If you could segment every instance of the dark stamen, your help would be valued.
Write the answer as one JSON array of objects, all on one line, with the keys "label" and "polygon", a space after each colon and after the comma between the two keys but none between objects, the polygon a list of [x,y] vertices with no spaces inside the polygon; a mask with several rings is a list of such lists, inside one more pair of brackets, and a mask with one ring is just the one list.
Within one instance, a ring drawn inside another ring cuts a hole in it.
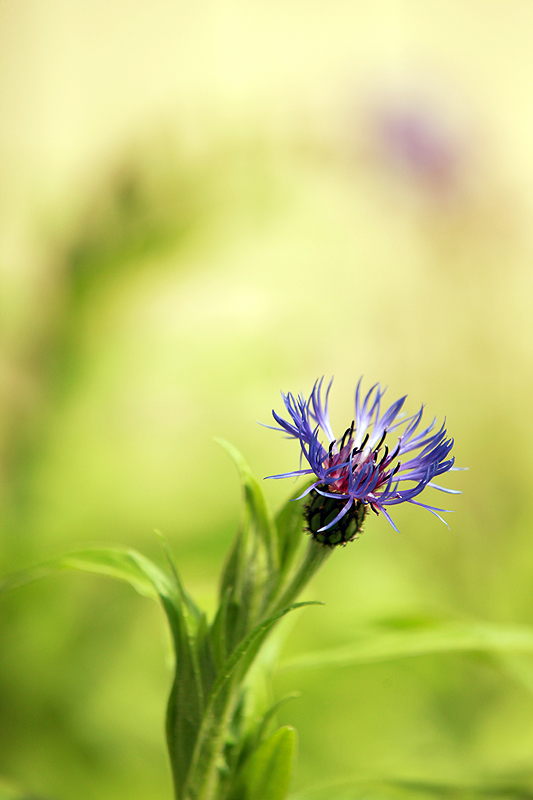
[{"label": "dark stamen", "polygon": [[369,438],[369,433],[367,433],[363,441],[359,447],[358,448],[358,449],[361,453],[364,449]]},{"label": "dark stamen", "polygon": [[332,457],[332,453],[334,445],[336,440],[333,440],[330,444],[328,453],[330,460]]},{"label": "dark stamen", "polygon": [[346,440],[351,438],[354,429],[355,421],[352,421],[351,426],[347,429],[343,435],[340,445],[340,451],[344,447]]},{"label": "dark stamen", "polygon": [[381,438],[378,444],[374,449],[375,452],[379,451],[379,450],[385,439],[387,434],[387,430],[385,429]]},{"label": "dark stamen", "polygon": [[398,444],[394,451],[391,455],[390,460],[392,461],[399,453],[401,446],[399,442]]},{"label": "dark stamen", "polygon": [[388,447],[389,446],[385,445],[385,451],[383,456],[381,460],[378,465],[378,468],[381,468],[387,458],[388,454]]}]

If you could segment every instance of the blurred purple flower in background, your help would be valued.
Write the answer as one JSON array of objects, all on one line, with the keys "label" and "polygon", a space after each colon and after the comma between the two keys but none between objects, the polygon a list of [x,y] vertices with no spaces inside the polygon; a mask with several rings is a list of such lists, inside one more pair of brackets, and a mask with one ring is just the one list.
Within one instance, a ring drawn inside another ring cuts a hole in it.
[{"label": "blurred purple flower in background", "polygon": [[412,74],[382,78],[369,87],[367,98],[361,109],[363,115],[359,118],[358,129],[362,137],[363,153],[384,169],[390,178],[395,175],[404,191],[409,186],[417,192],[421,192],[424,203],[430,200],[438,203],[458,199],[466,192],[477,163],[475,152],[479,149],[480,143],[472,115],[472,103],[462,90],[447,77],[443,78],[430,72],[425,76],[418,70]]},{"label": "blurred purple flower in background", "polygon": [[388,159],[402,169],[410,172],[415,179],[429,184],[434,188],[445,189],[455,181],[457,169],[461,154],[458,144],[440,120],[426,109],[407,108],[391,108],[384,110],[378,115],[377,126],[383,150],[387,153]]},{"label": "blurred purple flower in background", "polygon": [[[329,384],[322,401],[323,378],[316,382],[309,398],[281,393],[290,419],[284,419],[273,410],[272,414],[279,427],[269,426],[299,440],[302,454],[309,466],[295,471],[269,477],[274,479],[311,475],[317,478],[299,497],[311,496],[304,513],[312,536],[323,544],[332,546],[345,543],[357,537],[369,507],[378,515],[381,511],[393,527],[397,530],[386,508],[406,502],[422,506],[440,518],[438,512],[443,510],[414,500],[428,486],[449,493],[458,493],[433,483],[433,479],[451,469],[455,460],[450,455],[454,440],[448,438],[444,424],[435,432],[436,420],[419,431],[424,406],[414,415],[406,417],[401,413],[406,397],[402,397],[382,412],[381,401],[385,391],[376,383],[362,399],[360,379],[355,396],[355,418],[339,440],[331,430],[328,409]],[[321,435],[325,436],[326,447],[318,440]]]}]

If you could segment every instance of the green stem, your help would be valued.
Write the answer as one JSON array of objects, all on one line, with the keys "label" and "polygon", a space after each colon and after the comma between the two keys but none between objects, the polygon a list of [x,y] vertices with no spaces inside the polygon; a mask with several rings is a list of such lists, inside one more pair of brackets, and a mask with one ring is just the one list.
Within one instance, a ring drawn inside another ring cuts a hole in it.
[{"label": "green stem", "polygon": [[266,611],[265,616],[269,617],[274,614],[291,605],[312,577],[332,553],[333,548],[327,547],[311,538],[310,537],[306,551],[301,563],[289,584],[278,600]]},{"label": "green stem", "polygon": [[[219,707],[215,708],[219,701],[216,686],[212,689],[211,695],[204,710],[202,722],[199,730],[187,779],[180,792],[176,784],[176,800],[215,800],[218,788],[217,771],[225,740],[225,735],[233,713],[236,700],[236,687],[240,685],[243,675],[247,670],[247,665],[242,672],[239,668],[225,689],[225,695]],[[332,552],[332,549],[310,539],[305,553],[298,568],[285,588],[278,597],[272,601],[262,616],[263,621],[260,625],[268,625],[269,630],[273,623],[272,618],[291,606],[302,590]],[[204,750],[209,738],[211,746]],[[228,673],[225,678],[231,678]]]}]

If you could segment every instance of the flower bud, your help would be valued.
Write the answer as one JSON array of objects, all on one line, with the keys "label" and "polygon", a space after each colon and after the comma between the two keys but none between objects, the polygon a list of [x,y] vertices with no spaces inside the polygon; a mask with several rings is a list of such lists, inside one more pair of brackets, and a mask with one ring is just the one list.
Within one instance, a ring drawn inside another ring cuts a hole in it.
[{"label": "flower bud", "polygon": [[360,535],[367,512],[367,506],[361,501],[355,502],[344,515],[334,522],[345,504],[343,500],[324,496],[314,489],[309,496],[311,498],[304,508],[304,516],[308,527],[308,531],[315,540],[327,546],[332,547],[345,544],[356,539]]}]

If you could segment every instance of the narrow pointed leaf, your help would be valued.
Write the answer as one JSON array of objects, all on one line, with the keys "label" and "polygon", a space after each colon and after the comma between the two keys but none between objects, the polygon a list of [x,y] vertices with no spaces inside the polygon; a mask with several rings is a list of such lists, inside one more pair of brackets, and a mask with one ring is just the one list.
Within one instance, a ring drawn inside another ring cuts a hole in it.
[{"label": "narrow pointed leaf", "polygon": [[6,578],[0,582],[0,592],[13,589],[64,570],[74,569],[104,575],[128,582],[140,594],[157,600],[162,597],[170,597],[173,593],[173,587],[170,578],[154,564],[141,554],[131,549],[111,548],[92,548],[78,551],[51,559],[36,566],[22,571]]},{"label": "narrow pointed leaf", "polygon": [[201,612],[191,598],[185,591],[180,576],[176,560],[172,551],[166,539],[158,529],[154,529],[154,533],[157,535],[166,558],[171,570],[172,575],[182,601],[191,617],[198,621],[201,616]]},{"label": "narrow pointed leaf", "polygon": [[517,652],[501,651],[491,653],[493,659],[500,668],[510,677],[522,686],[528,693],[533,694],[533,668],[532,653],[526,654]]},{"label": "narrow pointed leaf", "polygon": [[[271,519],[261,488],[253,476],[246,461],[236,448],[222,440],[217,440],[229,454],[239,470],[244,496],[244,511],[242,525],[231,550],[223,571],[220,589],[220,603],[225,602],[226,595],[229,594],[224,618],[218,620],[217,636],[224,635],[226,640],[225,652],[232,652],[236,645],[241,642],[263,616],[267,604],[277,583],[277,543],[275,527]],[[224,630],[220,627],[224,621]]]},{"label": "narrow pointed leaf", "polygon": [[381,779],[357,779],[292,794],[288,800],[438,800],[490,800],[533,800],[533,782],[508,780],[480,782],[476,781],[457,783],[441,781],[413,780],[385,777]]},{"label": "narrow pointed leaf", "polygon": [[197,740],[189,777],[183,795],[195,800],[212,797],[214,789],[219,761],[224,744],[225,732],[230,722],[232,706],[235,701],[232,692],[234,678],[242,681],[259,648],[276,622],[292,610],[309,605],[323,605],[316,601],[309,601],[294,604],[281,610],[256,626],[236,648],[223,666],[207,700],[201,727]]},{"label": "narrow pointed leaf", "polygon": [[269,729],[273,726],[273,721],[279,708],[291,700],[301,696],[301,692],[295,691],[285,696],[272,705],[255,723],[244,740],[239,757],[239,763],[243,764],[246,760],[261,744],[267,737],[269,733]]},{"label": "narrow pointed leaf", "polygon": [[284,800],[287,794],[289,786],[296,742],[296,734],[293,728],[285,726],[277,731],[265,741],[252,753],[240,771],[236,781],[229,793],[227,800]]},{"label": "narrow pointed leaf", "polygon": [[261,488],[253,475],[247,462],[240,452],[228,442],[222,439],[215,440],[226,450],[238,468],[243,486],[245,505],[250,517],[250,522],[256,529],[258,533],[262,538],[272,565],[277,561],[275,550],[276,544],[276,531]]},{"label": "narrow pointed leaf", "polygon": [[[214,678],[207,640],[207,627],[186,595],[177,577],[169,576],[147,558],[131,549],[111,548],[95,548],[76,552],[56,558],[6,579],[0,585],[0,591],[5,591],[46,576],[68,569],[75,569],[109,576],[128,582],[141,594],[161,602],[169,623],[175,652],[175,674],[167,711],[167,736],[173,773],[177,789],[177,797],[181,798],[181,787],[188,772],[205,705],[205,696],[211,687]],[[196,634],[199,626],[203,626],[202,633],[197,647]]]},{"label": "narrow pointed leaf", "polygon": [[272,720],[280,708],[292,700],[301,697],[301,692],[295,691],[283,697],[271,706],[261,719],[257,728],[256,739],[257,745],[263,740]]},{"label": "narrow pointed leaf", "polygon": [[205,612],[200,618],[195,637],[195,642],[196,654],[201,677],[204,698],[208,696],[216,679],[217,669],[207,622]]},{"label": "narrow pointed leaf", "polygon": [[458,621],[446,621],[411,629],[385,631],[381,629],[372,629],[362,633],[358,639],[348,645],[298,656],[287,660],[281,664],[280,669],[334,666],[347,666],[438,653],[476,652],[497,653],[533,653],[533,628],[522,626],[505,626],[480,622]]},{"label": "narrow pointed leaf", "polygon": [[210,634],[212,648],[215,661],[217,668],[220,669],[226,660],[227,656],[227,638],[226,634],[228,606],[230,599],[230,588],[228,587],[224,596],[221,601],[214,620],[211,627]]},{"label": "narrow pointed leaf", "polygon": [[21,788],[22,787],[17,786],[9,781],[0,778],[0,800],[46,800],[43,797],[34,793]]}]

